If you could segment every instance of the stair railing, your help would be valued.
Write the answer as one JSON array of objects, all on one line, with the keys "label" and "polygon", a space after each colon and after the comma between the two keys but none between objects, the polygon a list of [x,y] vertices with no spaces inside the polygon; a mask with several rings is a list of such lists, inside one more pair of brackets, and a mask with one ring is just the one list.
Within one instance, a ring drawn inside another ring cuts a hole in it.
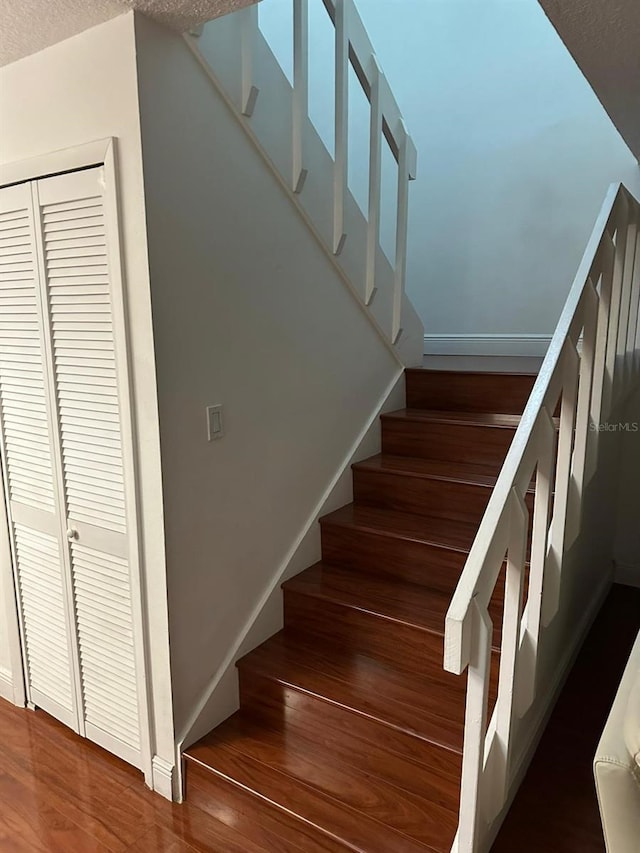
[{"label": "stair railing", "polygon": [[[370,105],[369,141],[368,209],[366,215],[366,240],[363,282],[356,282],[357,293],[366,307],[371,304],[377,291],[381,260],[380,236],[383,139],[387,142],[398,168],[395,246],[395,258],[391,263],[393,268],[391,314],[386,333],[392,345],[397,343],[402,331],[402,317],[406,275],[409,183],[416,175],[417,153],[387,80],[381,70],[365,28],[353,0],[313,0],[323,4],[335,29],[335,82],[334,153],[332,157],[332,201],[329,228],[322,222],[313,222],[328,252],[339,258],[349,237],[346,210],[348,191],[349,71],[352,67]],[[293,38],[293,83],[291,87],[290,128],[284,143],[290,147],[289,168],[280,169],[281,176],[298,203],[305,207],[304,191],[309,171],[315,167],[309,159],[309,0],[292,0]],[[262,35],[259,28],[258,7],[253,5],[229,15],[239,23],[240,84],[233,96],[234,105],[247,123],[251,124],[257,104],[262,97],[261,82],[256,66],[256,54]],[[215,64],[207,63],[199,49],[196,34],[190,34],[185,39],[209,75],[219,84]],[[213,27],[225,26],[225,19],[221,18],[205,26]]]},{"label": "stair railing", "polygon": [[[607,194],[547,354],[489,502],[446,617],[444,669],[456,674],[468,673],[459,827],[452,851],[459,853],[484,853],[490,845],[492,826],[509,800],[520,755],[516,754],[513,723],[531,707],[536,697],[538,651],[542,635],[559,608],[564,553],[579,534],[583,493],[597,465],[598,428],[634,386],[640,366],[640,205],[622,185],[613,185]],[[506,573],[498,690],[492,717],[488,719],[493,627],[488,608],[506,558]],[[531,535],[528,594],[523,604],[530,515],[524,499],[535,472],[536,485]],[[560,400],[559,424],[554,417]]]}]

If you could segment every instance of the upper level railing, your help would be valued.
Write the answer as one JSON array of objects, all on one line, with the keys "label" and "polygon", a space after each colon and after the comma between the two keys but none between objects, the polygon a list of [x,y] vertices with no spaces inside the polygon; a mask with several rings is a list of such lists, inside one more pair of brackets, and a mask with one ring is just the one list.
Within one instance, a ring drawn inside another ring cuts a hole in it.
[{"label": "upper level railing", "polygon": [[[310,210],[313,203],[304,198],[310,171],[318,166],[311,150],[309,108],[310,2],[322,3],[334,27],[334,149],[331,158],[331,184],[330,223],[322,222],[323,216],[312,212],[311,218],[328,251],[337,258],[343,253],[346,242],[352,239],[348,225],[349,77],[352,68],[369,103],[368,151],[363,152],[363,159],[368,158],[368,196],[361,281],[352,282],[365,306],[370,306],[381,284],[381,268],[387,261],[382,257],[380,236],[381,224],[382,153],[385,140],[397,164],[397,187],[395,225],[395,256],[390,260],[392,271],[389,323],[384,322],[385,334],[393,345],[401,335],[406,275],[409,181],[415,178],[417,154],[389,85],[381,70],[363,23],[352,0],[291,0],[293,43],[293,79],[290,95],[290,130],[286,133],[286,145],[290,147],[289,169],[282,176],[300,204]],[[258,6],[250,6],[231,15],[239,22],[240,80],[238,109],[247,122],[251,122],[262,95],[263,83],[256,63],[260,38]],[[203,56],[194,37],[186,36],[187,41],[202,63]],[[216,73],[215,62],[210,62],[207,71]],[[206,26],[220,26],[223,18]]]},{"label": "upper level railing", "polygon": [[[607,419],[635,382],[640,368],[640,206],[622,185],[614,185],[608,192],[560,320],[469,555],[446,618],[445,669],[460,675],[468,668],[468,682],[459,828],[452,850],[458,853],[484,853],[490,841],[491,825],[507,803],[517,762],[513,723],[533,705],[536,695],[540,640],[558,610],[564,554],[579,533],[584,490],[597,465],[598,425]],[[506,557],[506,578],[497,700],[490,721],[488,715],[493,628],[488,608]],[[530,541],[528,509],[524,499],[535,472],[536,489]],[[530,554],[529,577],[525,604],[525,561]],[[554,419],[560,401],[559,427]]]}]

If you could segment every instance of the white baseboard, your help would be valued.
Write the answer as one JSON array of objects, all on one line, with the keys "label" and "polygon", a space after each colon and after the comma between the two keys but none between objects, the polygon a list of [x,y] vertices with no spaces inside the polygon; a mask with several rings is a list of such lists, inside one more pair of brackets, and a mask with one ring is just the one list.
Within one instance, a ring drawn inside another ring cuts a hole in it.
[{"label": "white baseboard", "polygon": [[15,703],[13,682],[10,671],[0,668],[0,697],[5,699],[11,703]]},{"label": "white baseboard", "polygon": [[527,772],[561,693],[586,638],[609,593],[613,579],[612,570],[603,579],[590,607],[585,611],[576,632],[574,641],[567,649],[558,667],[551,689],[546,693],[547,701],[541,703],[535,714],[513,770],[508,798],[504,807],[490,828],[482,853],[489,853],[491,848],[510,809]]},{"label": "white baseboard", "polygon": [[483,334],[479,335],[461,334],[424,334],[424,355],[459,355],[482,356],[519,356],[544,357],[551,341],[551,336],[534,334],[522,335]]},{"label": "white baseboard", "polygon": [[615,560],[615,573],[614,578],[616,583],[628,586],[640,587],[640,563],[631,563]]},{"label": "white baseboard", "polygon": [[152,772],[153,790],[168,800],[173,800],[175,792],[174,787],[175,765],[156,755],[152,758]]}]

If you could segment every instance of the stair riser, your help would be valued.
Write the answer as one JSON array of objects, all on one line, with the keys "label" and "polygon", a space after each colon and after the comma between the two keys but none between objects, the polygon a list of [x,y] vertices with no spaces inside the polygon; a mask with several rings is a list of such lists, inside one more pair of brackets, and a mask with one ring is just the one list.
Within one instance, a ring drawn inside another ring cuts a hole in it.
[{"label": "stair riser", "polygon": [[374,614],[312,596],[284,589],[285,628],[310,637],[319,637],[333,645],[355,649],[360,653],[380,659],[405,670],[430,676],[439,680],[450,689],[462,693],[459,679],[443,671],[443,637],[417,627],[388,620]]},{"label": "stair riser", "polygon": [[[478,525],[485,511],[492,492],[492,488],[480,485],[396,474],[388,472],[373,471],[355,467],[353,471],[353,486],[354,502],[365,505],[431,517],[464,521],[477,520]],[[528,493],[526,500],[531,516],[533,512],[534,496]]]},{"label": "stair riser", "polygon": [[[439,805],[457,814],[458,808],[458,782],[455,777],[447,777],[448,768],[432,769],[386,748],[387,744],[366,743],[356,734],[345,740],[343,730],[334,728],[328,723],[314,737],[314,741],[334,758],[348,764],[356,764],[362,773],[379,777],[400,788]],[[272,707],[263,701],[253,712],[242,713],[273,728],[282,727],[282,709]],[[308,737],[308,731],[303,727],[308,718],[300,718],[290,714],[287,718],[287,730],[304,737]]]},{"label": "stair riser", "polygon": [[448,424],[407,420],[398,418],[382,417],[382,453],[439,460],[457,461],[496,465],[501,465],[515,434],[515,428],[460,424]]},{"label": "stair riser", "polygon": [[[285,589],[284,593],[285,611],[285,627],[301,635],[314,638],[321,638],[323,642],[343,648],[357,649],[359,653],[383,660],[402,669],[426,676],[446,690],[459,694],[462,708],[466,687],[466,680],[445,671],[443,667],[444,653],[443,636],[412,626],[390,621],[376,615]],[[497,694],[497,680],[500,655],[494,652],[490,695],[495,698]]]},{"label": "stair riser", "polygon": [[189,804],[198,808],[215,818],[234,825],[239,822],[242,830],[253,833],[252,841],[275,853],[342,853],[350,848],[331,838],[324,836],[316,829],[268,804],[264,800],[230,781],[210,768],[206,768],[187,757],[186,766],[186,790]]},{"label": "stair riser", "polygon": [[388,536],[352,527],[323,522],[322,527],[322,559],[330,564],[364,572],[374,572],[449,593],[453,593],[466,559],[466,553],[392,536]]},{"label": "stair riser", "polygon": [[494,412],[506,414],[519,414],[523,412],[534,385],[535,377],[519,375],[456,373],[421,370],[407,370],[406,375],[406,404],[408,408],[417,408],[446,411],[487,412]]},{"label": "stair riser", "polygon": [[[401,773],[402,762],[406,759],[419,768],[413,781],[417,785],[418,779],[438,792],[437,802],[448,808],[457,810],[461,764],[461,754],[425,741],[344,707],[324,701],[320,698],[281,684],[256,672],[240,669],[240,693],[242,710],[272,726],[292,726],[299,728],[307,736],[318,737],[334,749],[349,756],[352,764],[365,757],[381,770],[389,762],[395,765],[397,774]],[[410,779],[404,778],[404,784],[409,784]]]}]

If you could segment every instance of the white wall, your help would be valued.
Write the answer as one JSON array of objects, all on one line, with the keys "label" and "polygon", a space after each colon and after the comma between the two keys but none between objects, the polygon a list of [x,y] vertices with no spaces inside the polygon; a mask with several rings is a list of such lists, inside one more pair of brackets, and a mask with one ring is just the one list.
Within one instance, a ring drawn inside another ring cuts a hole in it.
[{"label": "white wall", "polygon": [[[142,17],[136,24],[149,248],[161,429],[172,664],[176,728],[182,734],[195,709],[273,587],[288,565],[310,526],[315,533],[299,571],[319,556],[316,513],[402,370],[281,187],[182,40]],[[207,444],[204,406],[217,403],[224,405],[225,438]],[[236,698],[232,666],[228,692],[208,709],[210,720],[232,711]]]},{"label": "white wall", "polygon": [[147,596],[154,670],[152,685],[156,711],[155,728],[158,754],[170,761],[173,755],[173,739],[167,634],[167,615],[157,408],[145,224],[139,115],[137,94],[133,13],[129,13],[0,69],[0,114],[3,118],[0,142],[0,163],[9,163],[109,137],[117,137],[118,172],[120,196],[120,218],[127,305],[131,334],[131,367],[138,435],[137,450],[141,484],[140,505],[143,528],[143,553],[148,572]]},{"label": "white wall", "polygon": [[[371,40],[418,149],[418,180],[412,184],[407,292],[430,334],[551,335],[609,183],[622,180],[640,196],[640,170],[536,0],[355,0]],[[326,16],[319,1],[311,3],[314,38],[320,45],[312,55],[310,111],[322,137],[331,146],[333,102],[319,88],[321,69],[330,76],[331,46],[322,18]],[[261,24],[285,68],[290,68],[290,0],[264,0],[260,5]],[[366,133],[366,112],[361,97],[355,104],[350,181],[358,198],[366,197],[366,162],[361,141]]]}]

